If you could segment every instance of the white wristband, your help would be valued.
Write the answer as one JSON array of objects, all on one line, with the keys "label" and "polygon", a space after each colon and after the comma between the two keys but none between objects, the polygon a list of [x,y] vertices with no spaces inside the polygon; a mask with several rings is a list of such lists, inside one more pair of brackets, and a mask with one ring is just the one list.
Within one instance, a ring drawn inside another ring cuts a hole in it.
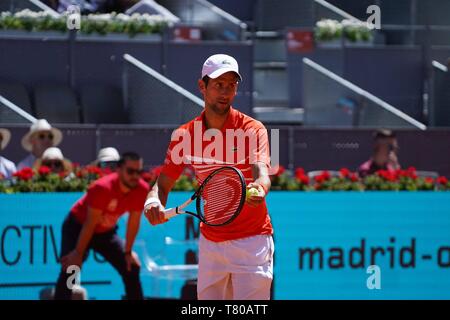
[{"label": "white wristband", "polygon": [[155,203],[159,204],[161,207],[161,203],[159,199],[155,197],[151,197],[146,200],[144,205],[144,209],[150,204]]}]

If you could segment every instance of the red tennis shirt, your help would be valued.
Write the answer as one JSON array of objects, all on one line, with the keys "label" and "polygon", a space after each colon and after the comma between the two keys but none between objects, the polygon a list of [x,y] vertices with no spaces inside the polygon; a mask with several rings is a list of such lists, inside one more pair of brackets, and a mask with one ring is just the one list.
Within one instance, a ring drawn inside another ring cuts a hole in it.
[{"label": "red tennis shirt", "polygon": [[91,184],[84,196],[77,201],[71,210],[71,214],[82,224],[86,221],[87,217],[88,207],[100,210],[102,210],[102,219],[95,229],[94,233],[102,233],[113,229],[116,225],[118,220],[124,213],[132,211],[142,211],[145,203],[146,197],[149,191],[149,186],[144,180],[140,179],[137,187],[125,193],[121,190],[119,183],[119,177],[117,173],[113,173],[99,179]]},{"label": "red tennis shirt", "polygon": [[[270,161],[267,131],[262,123],[231,107],[228,116],[221,130],[214,129],[206,130],[204,110],[201,115],[180,127],[173,133],[171,142],[167,151],[162,173],[175,180],[180,176],[185,166],[189,165],[194,169],[197,181],[201,184],[209,174],[216,169],[225,166],[232,166],[240,170],[243,174],[247,184],[254,181],[252,174],[252,163],[261,162],[270,167]],[[240,214],[230,224],[219,227],[213,227],[200,223],[200,231],[207,239],[216,242],[239,239],[256,235],[273,234],[273,229],[265,201],[255,208],[245,204]],[[256,137],[256,144],[249,139],[240,139],[231,133],[243,137],[246,133],[250,136]],[[222,149],[217,148],[222,145]]]}]

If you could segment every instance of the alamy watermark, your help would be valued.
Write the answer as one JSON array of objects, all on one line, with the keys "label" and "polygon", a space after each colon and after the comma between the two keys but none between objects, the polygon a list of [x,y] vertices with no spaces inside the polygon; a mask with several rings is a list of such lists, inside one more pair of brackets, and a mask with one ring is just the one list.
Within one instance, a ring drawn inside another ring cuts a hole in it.
[{"label": "alamy watermark", "polygon": [[367,27],[371,30],[375,29],[380,30],[381,28],[381,10],[379,6],[377,5],[371,5],[367,8],[366,12],[367,14],[371,14],[368,18],[366,22],[367,23]]},{"label": "alamy watermark", "polygon": [[373,290],[375,289],[380,290],[381,288],[381,268],[377,265],[371,265],[367,267],[366,273],[371,275],[367,278],[366,285],[369,290]]},{"label": "alamy watermark", "polygon": [[185,129],[178,129],[173,132],[171,137],[172,147],[168,150],[172,162],[177,165],[213,164],[222,165],[256,164],[257,162],[270,163],[269,174],[277,174],[279,167],[279,129],[272,129],[269,131],[263,128],[247,129],[226,129],[225,132],[217,129],[208,129],[203,131],[203,126],[202,121],[194,121],[192,133]]},{"label": "alamy watermark", "polygon": [[70,5],[67,9],[67,18],[66,25],[68,30],[80,30],[81,28],[81,11],[79,6],[74,5]]},{"label": "alamy watermark", "polygon": [[79,287],[81,282],[81,271],[79,266],[75,265],[71,265],[67,268],[66,273],[70,275],[67,279],[66,282],[67,288],[71,290],[76,287]]}]

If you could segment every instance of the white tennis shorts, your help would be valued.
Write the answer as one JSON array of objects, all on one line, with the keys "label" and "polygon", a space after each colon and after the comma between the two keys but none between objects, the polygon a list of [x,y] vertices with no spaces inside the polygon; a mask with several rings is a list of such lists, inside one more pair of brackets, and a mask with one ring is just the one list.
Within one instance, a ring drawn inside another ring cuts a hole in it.
[{"label": "white tennis shorts", "polygon": [[259,235],[241,239],[221,242],[213,242],[200,235],[199,244],[199,266],[197,288],[198,300],[269,300],[271,285],[273,277],[273,263],[274,245],[272,235]]}]

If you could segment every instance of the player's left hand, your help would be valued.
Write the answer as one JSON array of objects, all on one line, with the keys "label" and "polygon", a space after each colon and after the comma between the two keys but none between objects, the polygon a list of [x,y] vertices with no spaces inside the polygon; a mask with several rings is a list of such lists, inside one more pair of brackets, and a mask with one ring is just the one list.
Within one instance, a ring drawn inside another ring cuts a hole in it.
[{"label": "player's left hand", "polygon": [[258,206],[263,202],[266,195],[266,194],[262,186],[256,183],[252,182],[247,185],[247,190],[253,188],[257,189],[258,193],[257,195],[250,195],[246,197],[246,203],[251,206],[253,207],[257,207]]},{"label": "player's left hand", "polygon": [[131,253],[125,254],[126,263],[127,271],[129,271],[130,272],[133,265],[139,267],[139,268],[141,267],[141,263],[137,254],[133,251]]}]

